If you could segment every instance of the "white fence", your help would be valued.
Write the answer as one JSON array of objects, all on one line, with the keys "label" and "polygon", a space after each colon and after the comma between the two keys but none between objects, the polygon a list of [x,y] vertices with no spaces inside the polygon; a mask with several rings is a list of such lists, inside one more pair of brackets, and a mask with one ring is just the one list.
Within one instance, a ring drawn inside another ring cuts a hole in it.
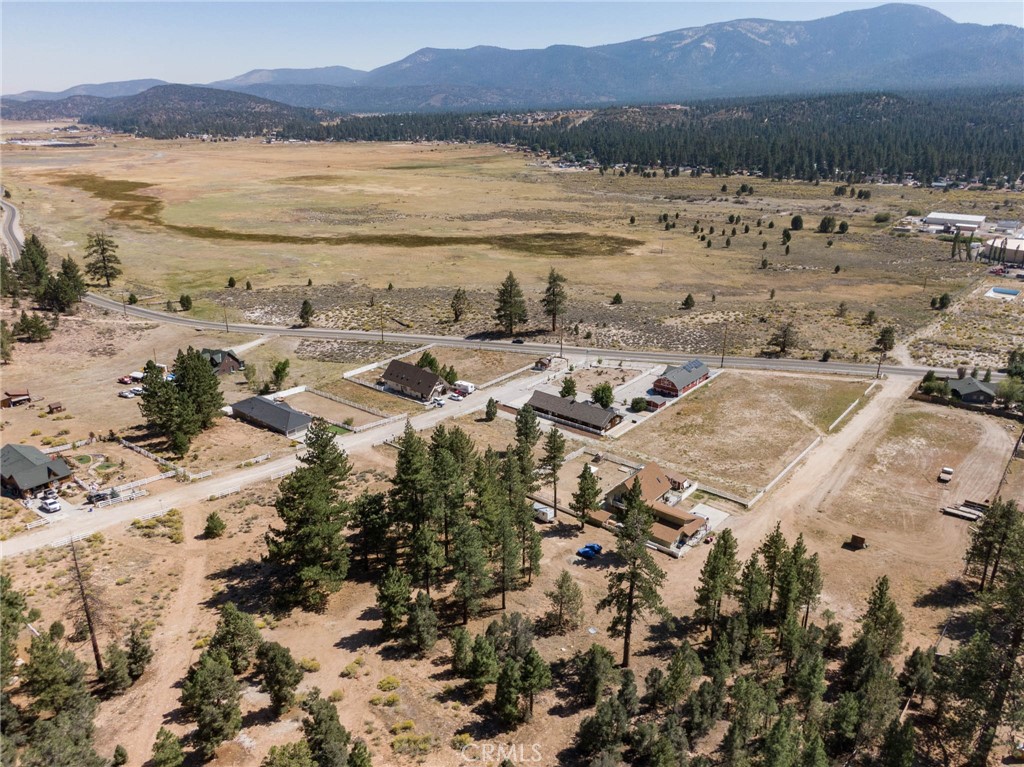
[{"label": "white fence", "polygon": [[375,428],[393,423],[400,420],[404,420],[408,418],[408,414],[398,414],[367,424],[360,426],[345,426],[344,428],[348,429],[354,433],[360,433]]},{"label": "white fence", "polygon": [[149,493],[145,490],[134,490],[128,494],[106,499],[96,504],[96,508],[104,508],[133,500],[137,498],[147,496]]},{"label": "white fence", "polygon": [[233,494],[241,492],[241,486],[237,486],[211,495],[206,499],[210,501],[216,500]]},{"label": "white fence", "polygon": [[[534,369],[535,363],[532,363],[523,367],[502,375],[485,383],[481,384],[476,388],[479,390],[486,389],[510,379],[524,372],[529,371]],[[561,373],[552,376],[552,378],[556,377]]]},{"label": "white fence", "polygon": [[50,544],[50,548],[59,548],[70,545],[73,542],[77,542],[89,537],[93,533],[86,532],[64,538]]},{"label": "white fence", "polygon": [[137,518],[136,521],[144,521],[158,517],[162,516],[166,513],[162,510],[152,512],[148,513]]},{"label": "white fence", "polygon": [[121,485],[115,487],[114,489],[118,494],[122,494],[135,488],[143,486],[152,482],[158,481],[176,476],[177,472],[173,470],[170,470],[161,474],[145,478]]},{"label": "white fence", "polygon": [[242,462],[239,464],[239,468],[243,468],[262,463],[270,459],[273,454],[267,453]]},{"label": "white fence", "polygon": [[271,479],[279,479],[289,475],[295,470],[293,469],[289,469],[282,471],[271,474]]},{"label": "white fence", "polygon": [[212,475],[212,470],[208,470],[197,474],[193,474],[188,470],[178,466],[163,458],[145,449],[131,443],[118,437],[118,442],[123,446],[158,463],[159,465],[167,467],[170,471],[187,481],[195,481]]},{"label": "white fence", "polygon": [[64,445],[42,448],[41,452],[45,454],[55,454],[90,444],[92,444],[95,440],[91,438],[85,438],[87,439],[80,440]]}]

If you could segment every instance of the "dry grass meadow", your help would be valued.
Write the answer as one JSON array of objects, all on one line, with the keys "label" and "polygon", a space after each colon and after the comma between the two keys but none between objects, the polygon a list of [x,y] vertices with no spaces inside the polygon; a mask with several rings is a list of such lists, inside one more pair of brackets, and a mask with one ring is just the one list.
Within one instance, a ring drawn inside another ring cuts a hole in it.
[{"label": "dry grass meadow", "polygon": [[[315,303],[317,325],[373,330],[407,329],[462,334],[492,332],[493,290],[510,270],[517,275],[527,295],[532,318],[525,331],[540,338],[548,335],[538,301],[551,266],[567,276],[571,299],[566,328],[602,347],[664,347],[701,351],[718,350],[727,324],[730,352],[760,352],[778,323],[792,319],[802,331],[797,356],[817,356],[827,347],[840,359],[868,356],[878,331],[859,321],[872,308],[903,337],[934,319],[928,300],[940,292],[966,293],[983,271],[980,265],[949,261],[947,245],[924,237],[896,237],[872,219],[880,211],[897,218],[912,208],[943,208],[1019,219],[1024,206],[995,192],[950,192],[875,185],[870,202],[832,197],[831,186],[754,179],[755,196],[738,198],[719,190],[739,186],[738,178],[643,178],[551,170],[527,155],[499,147],[420,144],[295,144],[164,142],[115,137],[89,148],[4,147],[5,183],[23,212],[25,228],[38,234],[54,253],[81,254],[88,231],[106,230],[117,240],[127,273],[122,286],[155,308],[188,292],[199,316],[292,324],[304,297]],[[456,286],[467,289],[472,307],[459,326],[453,324],[448,303]],[[826,213],[851,224],[848,235],[817,235],[811,230]],[[780,231],[796,213],[806,222],[785,253]],[[711,248],[691,231],[695,222],[714,232]],[[686,293],[693,293],[698,305],[687,313],[678,308]],[[608,306],[616,291],[623,295],[623,306]],[[659,218],[664,212],[675,226],[667,231]],[[231,275],[239,282],[234,291],[224,288]],[[849,308],[845,317],[836,316],[841,301]]]}]

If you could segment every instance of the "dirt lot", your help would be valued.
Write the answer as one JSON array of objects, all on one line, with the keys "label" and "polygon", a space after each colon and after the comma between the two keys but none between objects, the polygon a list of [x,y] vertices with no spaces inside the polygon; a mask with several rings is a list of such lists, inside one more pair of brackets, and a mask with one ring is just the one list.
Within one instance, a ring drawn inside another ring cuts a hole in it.
[{"label": "dirt lot", "polygon": [[296,409],[314,416],[322,417],[340,423],[361,426],[380,420],[380,416],[332,400],[309,392],[303,392],[287,398],[286,403]]},{"label": "dirt lot", "polygon": [[618,441],[616,449],[654,458],[665,456],[667,462],[695,480],[749,498],[766,485],[865,391],[869,382],[835,377],[814,378],[727,371],[711,383],[686,396],[682,401],[630,431]]},{"label": "dirt lot", "polygon": [[[453,366],[457,373],[457,378],[479,385],[487,383],[501,376],[532,364],[534,360],[531,355],[520,353],[483,350],[475,350],[467,348],[435,346],[428,350],[436,358],[440,366]],[[415,365],[422,353],[417,353],[403,359],[405,361]]]},{"label": "dirt lot", "polygon": [[[593,367],[579,368],[568,374],[575,380],[577,388],[577,399],[585,399],[589,397],[589,393],[601,383],[610,383],[614,389],[642,373],[641,369],[625,368],[606,368],[593,366]],[[560,386],[563,379],[556,380],[555,385]]]},{"label": "dirt lot", "polygon": [[176,463],[194,473],[205,471],[218,471],[237,467],[242,463],[255,457],[267,454],[277,457],[295,450],[293,441],[283,435],[259,428],[233,418],[220,417],[212,428],[196,436],[187,455],[179,461],[165,451],[166,442],[162,437],[128,436],[128,441]]},{"label": "dirt lot", "polygon": [[[265,145],[252,140],[215,144],[124,139],[82,149],[4,148],[5,181],[30,230],[56,252],[80,253],[88,232],[104,228],[120,243],[126,287],[154,308],[189,292],[196,316],[268,322],[294,324],[303,299],[313,301],[316,324],[369,330],[410,328],[463,335],[493,332],[494,288],[511,269],[523,285],[531,318],[523,333],[553,341],[538,301],[552,264],[569,279],[570,303],[564,325],[571,338],[606,348],[668,347],[704,353],[719,349],[726,321],[732,351],[759,351],[781,321],[796,321],[803,337],[796,354],[815,357],[829,347],[839,359],[869,357],[878,331],[860,322],[869,309],[877,311],[880,324],[895,324],[901,338],[936,318],[927,305],[932,295],[967,291],[984,271],[978,264],[949,261],[947,244],[919,236],[898,237],[872,220],[877,212],[901,216],[910,207],[948,206],[1003,218],[1022,213],[999,192],[955,192],[944,195],[907,187],[873,187],[870,202],[836,201],[828,185],[764,182],[752,198],[722,197],[716,179],[642,179],[592,173],[558,173],[498,147],[386,144]],[[810,231],[816,217],[827,214],[850,222],[850,233],[828,237]],[[466,289],[471,307],[460,323],[453,323],[449,302],[455,285]],[[786,254],[780,231],[799,212],[809,227],[795,233]],[[678,306],[688,292],[695,296],[697,307],[684,313]],[[668,212],[678,227],[667,232],[658,217]],[[254,289],[224,288],[229,275]],[[703,242],[693,223],[717,233]],[[614,274],[629,274],[628,285],[608,279]],[[623,305],[609,305],[615,291],[623,293]],[[840,302],[847,304],[847,317],[837,316]]]},{"label": "dirt lot", "polygon": [[323,384],[322,390],[351,401],[357,404],[367,406],[390,415],[396,415],[404,413],[415,412],[423,406],[411,400],[365,387],[365,386],[340,378]]},{"label": "dirt lot", "polygon": [[1018,458],[1011,461],[1005,478],[1005,483],[1000,490],[1000,494],[1003,498],[1016,499],[1020,507],[1024,510],[1024,459]]}]

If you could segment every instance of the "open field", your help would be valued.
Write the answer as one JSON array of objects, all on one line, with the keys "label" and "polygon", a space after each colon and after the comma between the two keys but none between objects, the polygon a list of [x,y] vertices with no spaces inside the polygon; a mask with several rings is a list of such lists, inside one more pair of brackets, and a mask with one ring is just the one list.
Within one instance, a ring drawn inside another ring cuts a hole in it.
[{"label": "open field", "polygon": [[[27,232],[36,232],[53,251],[80,254],[87,232],[105,228],[118,242],[126,270],[124,286],[154,308],[189,292],[198,315],[292,324],[305,297],[314,302],[316,324],[369,330],[405,328],[459,334],[490,333],[495,287],[511,269],[523,285],[531,317],[523,333],[547,339],[551,334],[538,302],[547,272],[554,265],[569,279],[570,305],[564,317],[567,331],[590,332],[597,347],[666,347],[704,353],[720,349],[726,323],[730,352],[758,352],[781,321],[795,321],[802,335],[795,354],[817,356],[827,347],[840,359],[869,357],[878,331],[859,322],[870,308],[902,337],[933,320],[930,296],[968,290],[982,270],[981,265],[949,261],[947,244],[919,236],[896,237],[872,216],[939,207],[1003,217],[1023,217],[1021,204],[997,192],[937,191],[873,185],[869,202],[832,197],[830,185],[756,180],[753,198],[721,194],[722,178],[645,179],[593,173],[562,173],[531,163],[529,157],[497,147],[415,144],[265,145],[251,140],[217,144],[118,139],[86,149],[4,148],[5,181],[22,211]],[[467,290],[471,309],[458,325],[453,324],[449,302],[456,285]],[[847,235],[818,235],[811,230],[826,213],[851,224]],[[785,252],[780,232],[797,213],[806,221]],[[690,292],[697,300],[695,309],[682,313],[678,304]],[[709,249],[692,230],[695,222],[711,234]],[[676,226],[667,230],[657,219],[665,212]],[[608,305],[615,292],[623,293],[623,306]],[[846,302],[846,317],[836,316],[839,303]],[[230,275],[241,287],[224,289]]]},{"label": "open field", "polygon": [[421,409],[422,405],[408,399],[386,393],[357,384],[343,378],[339,378],[325,384],[322,389],[327,392],[361,405],[370,407],[390,415],[396,415],[404,413],[414,413]]},{"label": "open field", "polygon": [[361,426],[380,420],[380,417],[366,411],[355,408],[309,392],[303,392],[288,397],[286,401],[288,405],[303,412],[337,422]]},{"label": "open field", "polygon": [[699,482],[749,498],[766,485],[819,434],[823,433],[832,422],[865,391],[868,382],[839,378],[813,378],[778,375],[743,374],[727,371],[713,382],[686,396],[684,400],[627,433],[617,444],[617,449],[652,457],[665,456],[670,463]]}]

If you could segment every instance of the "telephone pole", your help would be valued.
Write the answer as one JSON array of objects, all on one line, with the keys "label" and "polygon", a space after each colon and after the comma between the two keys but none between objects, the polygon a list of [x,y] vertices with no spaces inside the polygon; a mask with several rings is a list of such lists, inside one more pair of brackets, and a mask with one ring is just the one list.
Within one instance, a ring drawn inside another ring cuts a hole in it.
[{"label": "telephone pole", "polygon": [[885,351],[880,352],[878,364],[875,378],[878,379],[880,378],[880,369],[882,365],[883,361],[885,357]]},{"label": "telephone pole", "polygon": [[722,351],[720,363],[720,368],[724,368],[724,360],[726,352],[728,333],[728,324],[724,322],[723,327],[723,338]]}]

